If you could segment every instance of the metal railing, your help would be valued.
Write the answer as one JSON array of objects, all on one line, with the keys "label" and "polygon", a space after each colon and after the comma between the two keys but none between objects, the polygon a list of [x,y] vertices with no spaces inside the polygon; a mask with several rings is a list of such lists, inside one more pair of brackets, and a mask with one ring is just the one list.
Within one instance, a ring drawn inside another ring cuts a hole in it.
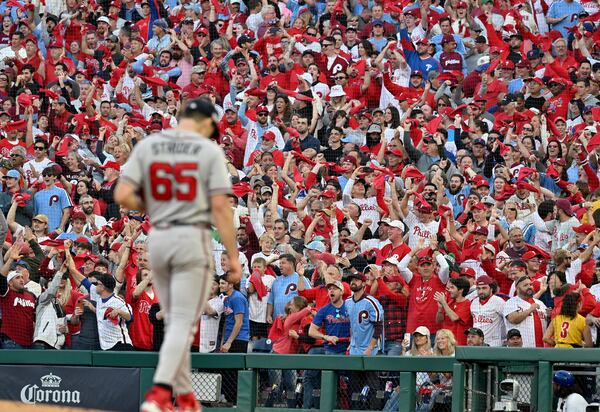
[{"label": "metal railing", "polygon": [[[325,412],[340,412],[348,409],[338,409],[338,374],[349,373],[395,372],[399,377],[399,410],[414,412],[417,401],[417,373],[447,372],[452,374],[452,412],[491,410],[498,399],[498,382],[508,376],[524,375],[530,377],[530,404],[523,410],[540,411],[551,411],[553,402],[552,383],[553,364],[586,365],[595,372],[600,365],[600,351],[596,349],[535,349],[458,347],[455,357],[405,357],[383,356],[370,357],[354,356],[256,354],[192,354],[192,368],[217,373],[229,371],[237,372],[237,398],[233,406],[204,407],[208,411],[280,412],[307,411],[311,409],[292,409],[260,406],[258,402],[259,370],[321,370],[321,386],[318,410]],[[7,350],[0,350],[0,364],[11,365],[61,365],[95,367],[124,367],[140,369],[140,391],[141,397],[152,384],[152,378],[158,358],[157,353],[128,352]],[[588,371],[597,382],[599,377]]]}]

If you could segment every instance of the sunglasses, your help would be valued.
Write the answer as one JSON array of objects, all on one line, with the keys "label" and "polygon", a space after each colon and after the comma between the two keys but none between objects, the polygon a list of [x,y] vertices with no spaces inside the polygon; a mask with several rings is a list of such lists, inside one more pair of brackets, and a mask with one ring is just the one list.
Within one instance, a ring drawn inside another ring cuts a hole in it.
[{"label": "sunglasses", "polygon": [[11,154],[10,157],[22,157],[22,155],[16,154]]},{"label": "sunglasses", "polygon": [[264,116],[267,116],[268,114],[264,112],[260,112],[262,113],[257,113],[257,116],[262,116],[260,117]]},{"label": "sunglasses", "polygon": [[344,80],[347,78],[343,76],[337,76],[339,77],[334,77],[335,80]]},{"label": "sunglasses", "polygon": [[447,104],[441,103],[437,105],[439,106],[437,107],[447,107]]},{"label": "sunglasses", "polygon": [[38,150],[42,151],[45,150],[45,147],[36,146],[35,148],[34,146],[34,150]]},{"label": "sunglasses", "polygon": [[324,43],[323,42],[322,47],[326,47],[333,46],[333,44],[331,43]]}]

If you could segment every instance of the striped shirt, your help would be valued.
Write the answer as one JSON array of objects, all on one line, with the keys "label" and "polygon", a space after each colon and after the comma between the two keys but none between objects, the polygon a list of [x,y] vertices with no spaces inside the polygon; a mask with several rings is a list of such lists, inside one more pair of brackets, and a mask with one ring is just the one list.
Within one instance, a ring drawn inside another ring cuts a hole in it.
[{"label": "striped shirt", "polygon": [[84,279],[81,284],[90,292],[90,299],[96,302],[96,314],[98,326],[98,331],[101,349],[106,350],[110,349],[118,343],[132,344],[127,327],[126,321],[119,316],[117,324],[113,323],[111,318],[104,318],[108,309],[126,311],[130,313],[133,320],[133,315],[131,307],[120,297],[113,294],[106,298],[101,298],[96,291],[96,286],[91,284],[88,279]]}]

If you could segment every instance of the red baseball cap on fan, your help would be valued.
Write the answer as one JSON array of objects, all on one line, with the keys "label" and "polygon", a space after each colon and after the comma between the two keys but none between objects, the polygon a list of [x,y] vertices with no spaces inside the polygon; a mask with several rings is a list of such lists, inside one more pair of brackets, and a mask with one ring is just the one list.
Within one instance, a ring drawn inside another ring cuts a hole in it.
[{"label": "red baseball cap on fan", "polygon": [[274,141],[276,138],[276,136],[274,132],[270,130],[267,130],[263,135],[262,139],[265,140],[270,141]]},{"label": "red baseball cap on fan", "polygon": [[112,161],[108,161],[104,164],[106,165],[101,166],[101,169],[113,169],[119,171],[120,171],[120,165],[116,162]]},{"label": "red baseball cap on fan", "polygon": [[263,105],[259,105],[258,107],[257,105],[255,112],[258,113],[263,112],[267,112],[269,111],[267,107]]}]

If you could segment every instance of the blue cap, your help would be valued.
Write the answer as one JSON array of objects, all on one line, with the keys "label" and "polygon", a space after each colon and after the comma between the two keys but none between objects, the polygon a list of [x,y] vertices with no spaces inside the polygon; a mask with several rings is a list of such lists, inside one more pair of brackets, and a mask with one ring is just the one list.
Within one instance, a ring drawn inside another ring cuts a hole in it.
[{"label": "blue cap", "polygon": [[187,10],[191,10],[195,13],[201,13],[201,8],[199,4],[195,3],[189,3],[191,4],[187,4],[183,7]]},{"label": "blue cap", "polygon": [[13,265],[17,266],[21,266],[27,269],[28,270],[30,270],[30,268],[29,264],[25,261],[21,259],[22,260],[19,260]]},{"label": "blue cap", "polygon": [[306,245],[305,248],[308,250],[315,250],[321,253],[324,253],[326,250],[324,243],[319,241],[312,241]]},{"label": "blue cap", "polygon": [[573,376],[570,372],[563,370],[559,370],[555,372],[553,379],[553,383],[558,384],[559,386],[566,387],[572,387],[575,381]]},{"label": "blue cap", "polygon": [[64,98],[66,97],[60,96],[58,100],[58,103],[63,104],[68,104],[67,100]]},{"label": "blue cap", "polygon": [[116,106],[124,110],[128,113],[130,113],[132,112],[132,108],[129,104],[125,103],[120,103]]},{"label": "blue cap", "polygon": [[380,19],[375,19],[374,21],[373,19],[372,25],[374,26],[379,25],[383,26],[383,21]]},{"label": "blue cap", "polygon": [[20,179],[21,175],[20,174],[17,170],[13,169],[7,172],[6,177],[8,177],[16,179]]}]

